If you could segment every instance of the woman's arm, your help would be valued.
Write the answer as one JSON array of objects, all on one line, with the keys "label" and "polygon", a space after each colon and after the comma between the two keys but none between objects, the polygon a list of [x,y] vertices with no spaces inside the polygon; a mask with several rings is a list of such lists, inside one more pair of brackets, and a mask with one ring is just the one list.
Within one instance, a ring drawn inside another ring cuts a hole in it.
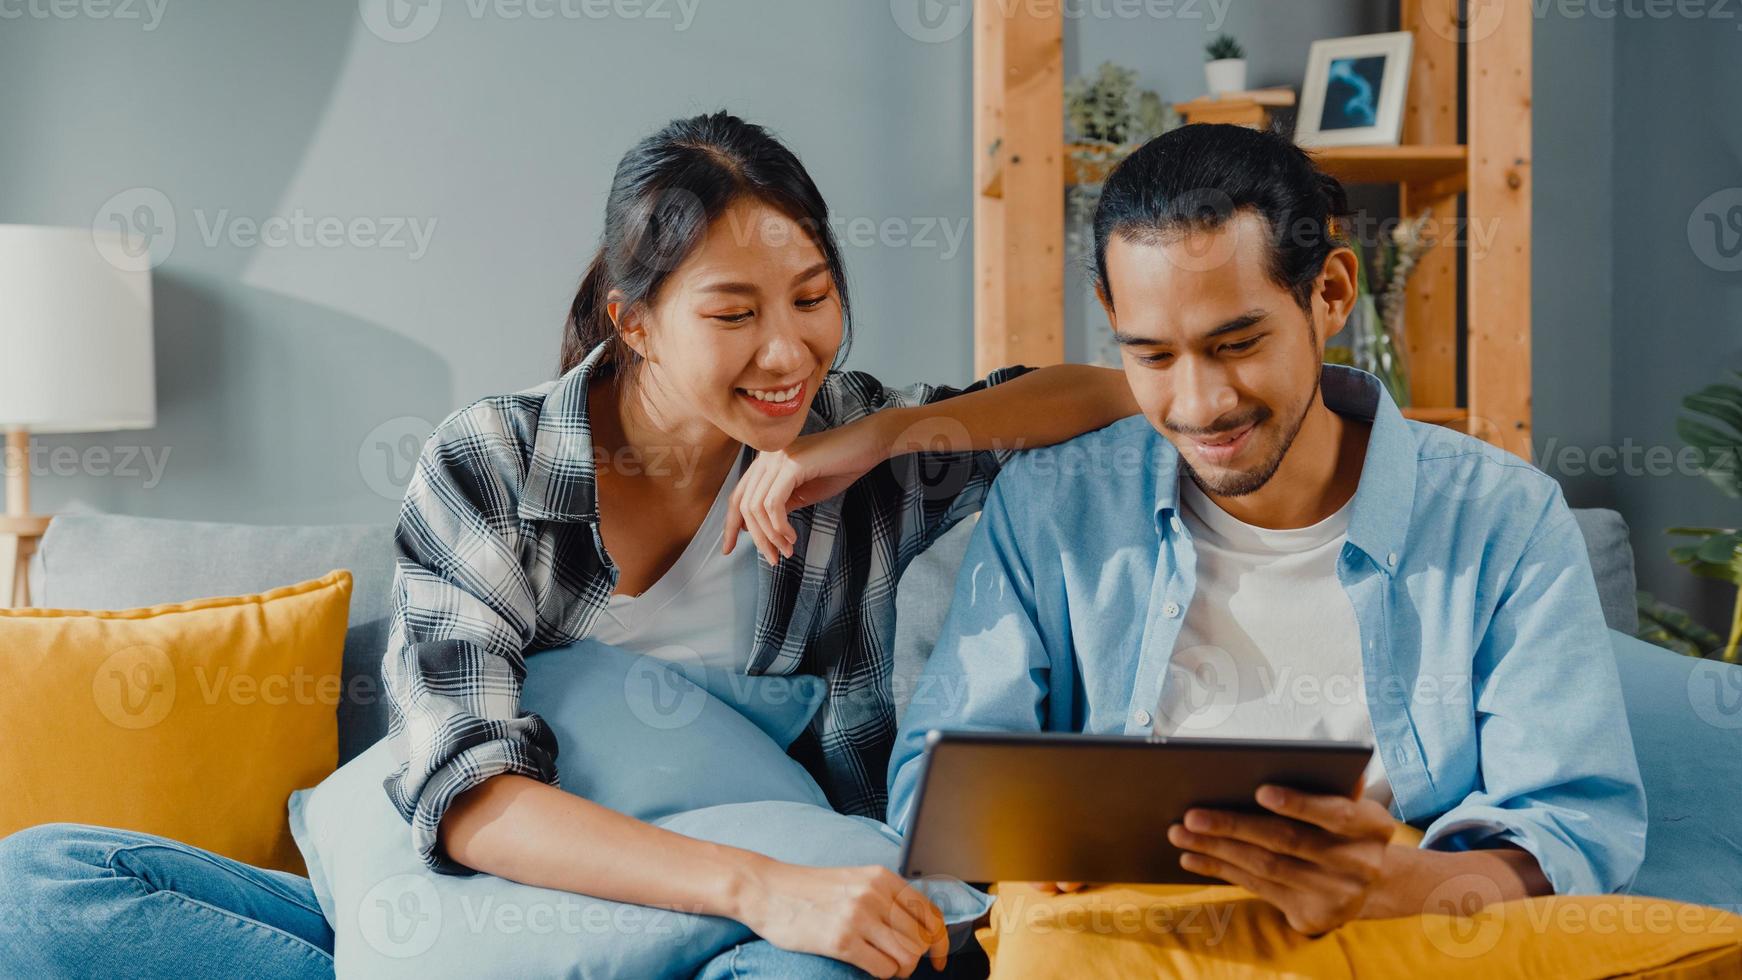
[{"label": "woman's arm", "polygon": [[1014,451],[1052,445],[1103,427],[1140,411],[1121,370],[1082,365],[1059,365],[1035,370],[1003,383],[950,398],[917,405],[887,409],[860,421],[882,434],[883,460],[914,452]]},{"label": "woman's arm", "polygon": [[918,399],[885,407],[836,428],[800,438],[784,452],[759,454],[734,492],[723,548],[730,553],[740,530],[749,532],[756,546],[771,563],[791,554],[797,536],[785,514],[839,494],[874,467],[907,454],[992,452],[1003,458],[1015,451],[1057,444],[1139,412],[1122,371],[1083,365],[1060,365],[1030,371],[1002,382],[947,397]]},{"label": "woman's arm", "polygon": [[906,975],[923,955],[942,970],[950,942],[937,907],[893,872],[880,866],[816,868],[785,864],[750,851],[703,841],[661,829],[533,779],[508,773],[491,778],[456,798],[450,805],[440,827],[440,845],[453,861],[515,881],[625,902],[735,919],[780,947],[842,959],[878,976]]}]

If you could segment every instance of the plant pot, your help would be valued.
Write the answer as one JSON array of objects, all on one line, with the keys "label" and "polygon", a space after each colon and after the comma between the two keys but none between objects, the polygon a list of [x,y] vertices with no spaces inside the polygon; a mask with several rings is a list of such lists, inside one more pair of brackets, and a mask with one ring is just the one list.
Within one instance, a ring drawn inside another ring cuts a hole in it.
[{"label": "plant pot", "polygon": [[1246,59],[1222,59],[1205,62],[1205,74],[1208,90],[1211,95],[1221,95],[1246,90]]}]

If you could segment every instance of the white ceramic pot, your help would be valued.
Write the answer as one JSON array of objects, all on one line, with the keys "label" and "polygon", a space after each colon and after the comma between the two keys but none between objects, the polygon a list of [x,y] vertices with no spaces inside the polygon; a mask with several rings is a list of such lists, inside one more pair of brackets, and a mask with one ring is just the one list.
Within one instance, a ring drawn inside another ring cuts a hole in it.
[{"label": "white ceramic pot", "polygon": [[1218,95],[1246,90],[1246,59],[1223,59],[1208,61],[1205,65],[1205,75],[1209,94]]}]

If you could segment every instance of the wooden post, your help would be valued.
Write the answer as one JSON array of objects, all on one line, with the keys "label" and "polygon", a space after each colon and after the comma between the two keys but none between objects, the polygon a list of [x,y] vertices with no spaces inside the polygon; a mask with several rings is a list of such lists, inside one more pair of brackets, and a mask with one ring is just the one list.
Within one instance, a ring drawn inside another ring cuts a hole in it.
[{"label": "wooden post", "polygon": [[[1444,240],[1422,256],[1408,284],[1405,305],[1405,332],[1413,405],[1425,408],[1449,408],[1459,405],[1457,366],[1457,243]],[[1455,28],[1459,0],[1402,0],[1401,27],[1413,33],[1413,60],[1406,100],[1402,142],[1407,145],[1450,145],[1459,143],[1459,47]],[[1425,208],[1431,208],[1430,232],[1449,239],[1457,226],[1458,204],[1456,196],[1443,194],[1429,183],[1403,184],[1399,192],[1400,217],[1409,221]]]},{"label": "wooden post", "polygon": [[976,0],[974,12],[975,150],[975,371],[981,375],[1007,364],[1049,365],[1064,360],[1064,222],[1062,13],[1058,6],[1001,3],[997,0]]},{"label": "wooden post", "polygon": [[1498,23],[1471,36],[1466,44],[1469,92],[1467,100],[1469,280],[1467,284],[1468,346],[1467,374],[1471,432],[1528,459],[1531,455],[1531,376],[1532,12],[1530,0],[1487,0],[1502,10]]}]

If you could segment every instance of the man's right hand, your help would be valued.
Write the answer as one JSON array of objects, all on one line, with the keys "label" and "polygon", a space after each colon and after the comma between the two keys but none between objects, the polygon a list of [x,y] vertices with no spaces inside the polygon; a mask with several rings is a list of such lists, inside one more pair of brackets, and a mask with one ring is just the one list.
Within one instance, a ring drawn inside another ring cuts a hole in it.
[{"label": "man's right hand", "polygon": [[921,956],[928,955],[934,967],[943,970],[949,950],[949,938],[942,914],[929,899],[887,868],[879,866],[823,868],[794,865],[770,860],[754,868],[739,898],[740,914],[734,916],[764,939],[782,948],[840,959],[880,978],[911,976]]}]

